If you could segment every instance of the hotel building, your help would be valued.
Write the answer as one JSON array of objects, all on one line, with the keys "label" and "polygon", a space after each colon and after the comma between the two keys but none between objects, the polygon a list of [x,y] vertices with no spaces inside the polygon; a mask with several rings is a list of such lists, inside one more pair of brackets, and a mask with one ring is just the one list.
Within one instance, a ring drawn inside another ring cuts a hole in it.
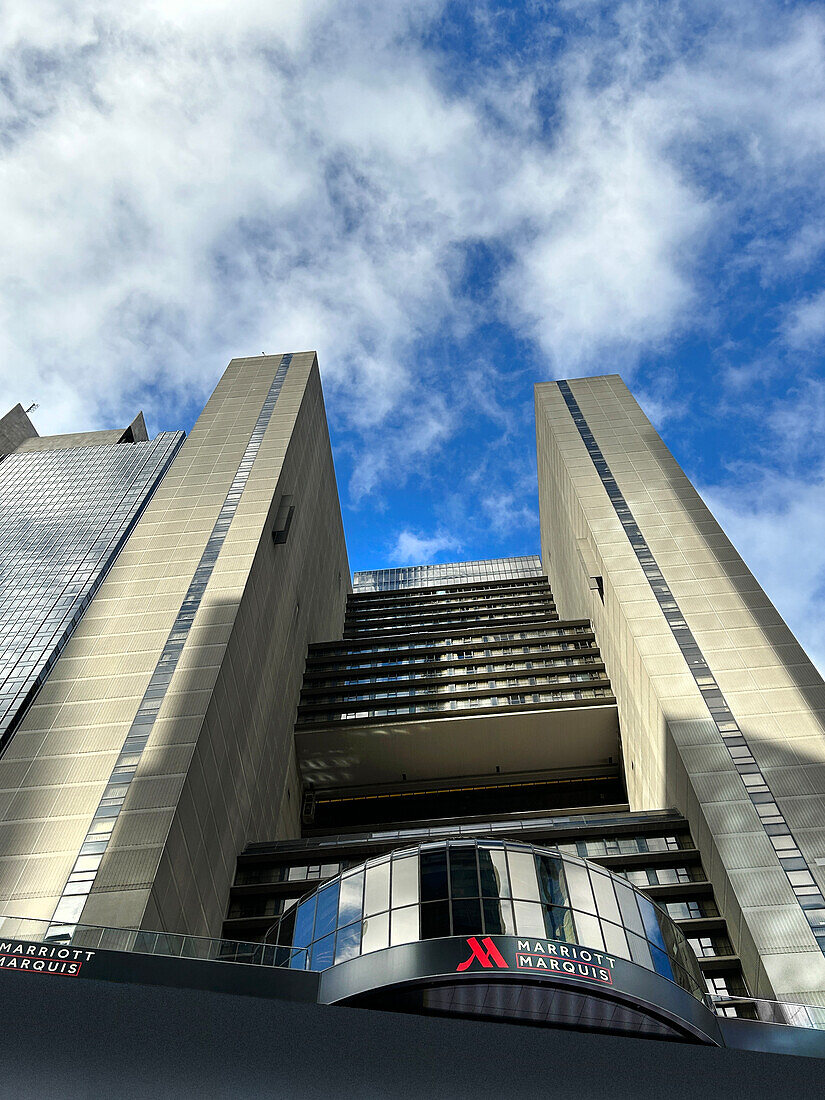
[{"label": "hotel building", "polygon": [[[618,375],[536,386],[541,555],[349,573],[316,357],[300,353],[233,360],[189,436],[109,433],[36,442],[15,410],[0,422],[0,479],[15,502],[0,525],[20,599],[56,584],[64,558],[29,550],[97,518],[77,555],[97,553],[47,643],[39,620],[9,603],[9,636],[21,619],[39,646],[0,759],[0,977],[11,998],[30,980],[65,1013],[75,997],[104,1006],[115,996],[145,1015],[198,1011],[213,1020],[230,1066],[233,1025],[266,1017],[292,1037],[273,1078],[295,1089],[319,1040],[343,1062],[369,1049],[407,1060],[421,1087],[444,1058],[498,1090],[530,1090],[533,1071],[518,1051],[612,1066],[637,1065],[641,1043],[652,1090],[699,1073],[720,1089],[732,1081],[811,1080],[825,1051],[825,685]],[[358,1072],[365,1091],[404,1092],[378,1058],[365,1057]],[[104,494],[124,462],[134,474],[123,504]],[[195,1034],[167,1061],[195,1074]],[[506,1057],[496,1065],[470,1061],[470,1049],[494,1044]],[[60,964],[87,982],[50,983]],[[40,510],[38,484],[55,486],[48,509]],[[564,1086],[583,1091],[588,1070],[581,1069]],[[76,503],[70,524],[59,521],[66,499]],[[178,1007],[151,1000],[160,986]]]}]

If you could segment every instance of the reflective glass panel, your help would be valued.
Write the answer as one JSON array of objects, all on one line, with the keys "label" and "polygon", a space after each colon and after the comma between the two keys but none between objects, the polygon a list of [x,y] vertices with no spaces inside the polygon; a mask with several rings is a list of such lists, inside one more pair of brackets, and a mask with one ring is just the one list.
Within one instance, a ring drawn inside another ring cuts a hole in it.
[{"label": "reflective glass panel", "polygon": [[577,942],[577,938],[571,910],[554,906],[545,906],[545,928],[547,937],[566,942]]},{"label": "reflective glass panel", "polygon": [[362,954],[386,948],[389,941],[389,912],[365,918],[363,922]]},{"label": "reflective glass panel", "polygon": [[431,849],[422,849],[420,853],[421,901],[428,901],[446,898],[448,894],[447,883],[447,860],[445,847]]},{"label": "reflective glass panel", "polygon": [[622,917],[622,922],[627,929],[640,935],[644,935],[644,929],[639,912],[636,900],[637,895],[632,889],[619,882],[614,883]]},{"label": "reflective glass panel", "polygon": [[626,959],[630,959],[630,952],[624,929],[616,925],[606,922],[602,922],[602,928],[605,944],[605,948],[607,952],[620,958]]},{"label": "reflective glass panel", "polygon": [[595,916],[576,911],[574,915],[576,927],[576,941],[582,945],[600,950],[605,949],[600,923]]},{"label": "reflective glass panel", "polygon": [[540,937],[545,936],[544,910],[542,905],[528,902],[514,901],[515,918],[517,935]]},{"label": "reflective glass panel", "polygon": [[481,890],[482,896],[489,898],[509,897],[509,885],[507,877],[505,853],[503,849],[489,849],[480,845],[478,849]]},{"label": "reflective glass panel", "polygon": [[320,890],[318,894],[317,908],[313,938],[319,939],[334,931],[336,924],[338,909],[339,881],[334,882]]},{"label": "reflective glass panel", "polygon": [[587,868],[572,861],[565,861],[565,875],[570,898],[570,904],[574,909],[593,914],[597,912]]},{"label": "reflective glass panel", "polygon": [[325,938],[318,940],[313,944],[310,955],[309,969],[317,970],[321,970],[325,969],[333,964],[335,935],[328,935]]},{"label": "reflective glass panel", "polygon": [[456,898],[479,897],[479,882],[476,861],[476,850],[474,845],[460,845],[450,844],[449,849],[450,883],[451,897]]},{"label": "reflective glass panel", "polygon": [[594,890],[599,915],[604,920],[620,924],[621,919],[612,881],[606,875],[591,871],[591,883]]},{"label": "reflective glass panel", "polygon": [[536,854],[535,861],[541,898],[548,904],[562,906],[569,904],[567,892],[565,888],[564,873],[561,858],[554,857],[542,854]]},{"label": "reflective glass panel", "polygon": [[390,881],[389,868],[389,860],[366,868],[366,878],[364,908],[365,915],[376,913],[389,908],[389,885]]},{"label": "reflective glass panel", "polygon": [[338,963],[359,955],[361,940],[361,921],[338,930],[336,942],[335,962]]},{"label": "reflective glass panel", "polygon": [[364,885],[364,871],[344,876],[341,880],[338,923],[342,926],[349,924],[353,921],[359,920],[362,914],[362,901]]},{"label": "reflective glass panel", "polygon": [[490,898],[482,899],[482,906],[484,921],[484,931],[489,934],[510,934],[513,927],[512,914],[512,906],[510,902]]},{"label": "reflective glass panel", "polygon": [[[666,950],[666,945],[661,931],[659,913],[650,900],[641,896],[636,896],[647,939],[662,950]],[[662,915],[663,922],[667,919]]]},{"label": "reflective glass panel", "polygon": [[298,906],[296,912],[293,939],[293,947],[298,948],[307,947],[312,940],[312,936],[317,896],[313,895]]},{"label": "reflective glass panel", "polygon": [[400,859],[392,859],[392,907],[397,908],[418,903],[418,886],[419,876],[418,855],[414,854]]},{"label": "reflective glass panel", "polygon": [[673,967],[670,960],[665,952],[651,945],[651,953],[654,969],[661,975],[672,980],[675,980]]},{"label": "reflective glass panel", "polygon": [[417,905],[412,905],[406,907],[392,910],[391,915],[390,942],[392,946],[419,940],[419,909]]},{"label": "reflective glass panel", "polygon": [[426,903],[421,906],[421,933],[422,939],[446,937],[451,935],[449,903],[446,900]]},{"label": "reflective glass panel", "polygon": [[479,933],[482,929],[480,901],[478,898],[466,899],[457,899],[452,899],[453,935],[470,935]]},{"label": "reflective glass panel", "polygon": [[628,941],[630,946],[632,961],[648,969],[653,969],[653,965],[650,952],[650,948],[646,940],[639,936],[628,932]]},{"label": "reflective glass panel", "polygon": [[539,901],[539,892],[535,860],[532,852],[516,850],[508,847],[507,854],[512,894],[514,899]]}]

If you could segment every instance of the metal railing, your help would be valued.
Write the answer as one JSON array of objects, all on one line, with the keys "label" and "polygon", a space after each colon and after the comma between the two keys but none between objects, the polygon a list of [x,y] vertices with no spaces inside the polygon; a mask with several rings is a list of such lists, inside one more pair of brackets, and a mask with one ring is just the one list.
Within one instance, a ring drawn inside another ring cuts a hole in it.
[{"label": "metal railing", "polygon": [[56,935],[56,924],[47,920],[0,915],[0,953],[3,941],[16,940],[84,948],[90,950],[105,950],[276,967],[284,964],[276,960],[280,953],[276,945],[116,927],[83,925],[72,925],[67,933],[64,925]]},{"label": "metal railing", "polygon": [[[6,941],[23,941],[34,943],[45,943],[89,950],[105,950],[281,968],[285,967],[288,951],[273,944],[106,926],[74,925],[69,935],[54,936],[54,923],[48,920],[0,915],[0,954]],[[763,1022],[825,1031],[825,1007],[769,1000],[761,998],[710,995],[708,1001],[719,1016],[741,1016]]]},{"label": "metal railing", "polygon": [[736,997],[724,995],[711,995],[710,999],[716,1013],[721,1016],[733,1016],[747,1018],[767,1023],[785,1025],[817,1030],[825,1030],[825,1007],[747,997]]}]

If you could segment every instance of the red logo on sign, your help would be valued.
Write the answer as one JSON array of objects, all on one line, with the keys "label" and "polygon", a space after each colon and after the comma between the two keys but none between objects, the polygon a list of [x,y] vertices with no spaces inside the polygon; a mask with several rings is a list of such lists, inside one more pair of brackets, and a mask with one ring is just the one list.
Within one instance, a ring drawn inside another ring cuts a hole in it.
[{"label": "red logo on sign", "polygon": [[510,968],[490,937],[485,937],[481,942],[475,937],[467,938],[467,943],[471,950],[470,956],[456,967],[457,972],[465,971],[476,959],[483,968],[492,968],[494,965],[499,968]]}]

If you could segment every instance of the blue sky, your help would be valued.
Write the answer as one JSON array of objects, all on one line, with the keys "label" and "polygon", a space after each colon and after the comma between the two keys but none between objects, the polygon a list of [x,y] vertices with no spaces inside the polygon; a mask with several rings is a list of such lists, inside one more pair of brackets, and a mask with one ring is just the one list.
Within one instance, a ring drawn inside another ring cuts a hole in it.
[{"label": "blue sky", "polygon": [[537,547],[532,385],[546,379],[619,371],[813,657],[825,665],[825,382],[821,365],[825,338],[825,16],[819,5],[776,2],[525,2],[521,4],[318,0],[139,0],[124,6],[103,0],[14,0],[0,27],[0,407],[38,400],[37,426],[42,433],[125,422],[142,406],[152,430],[190,425],[232,355],[318,349],[353,568],[533,552]]}]

